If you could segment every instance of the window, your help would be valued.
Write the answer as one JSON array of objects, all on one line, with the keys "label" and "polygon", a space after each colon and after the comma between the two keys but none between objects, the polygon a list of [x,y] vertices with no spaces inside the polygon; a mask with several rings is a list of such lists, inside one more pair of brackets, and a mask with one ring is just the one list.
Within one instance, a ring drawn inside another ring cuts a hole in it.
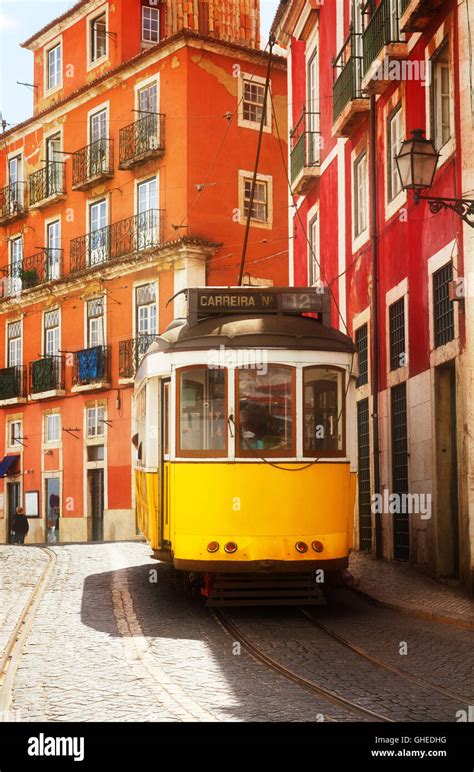
[{"label": "window", "polygon": [[156,81],[138,90],[138,109],[144,113],[157,113],[158,109],[158,85]]},{"label": "window", "polygon": [[399,151],[404,138],[401,104],[400,104],[388,119],[387,145],[388,149],[388,162],[387,166],[388,180],[388,198],[390,202],[395,199],[402,189],[401,182],[396,161],[396,157]]},{"label": "window", "polygon": [[22,420],[13,420],[7,423],[7,443],[9,447],[17,447],[22,445],[21,439],[23,439],[22,432]]},{"label": "window", "polygon": [[316,285],[320,280],[320,254],[319,231],[319,217],[317,213],[314,218],[310,221],[309,228],[309,258],[308,281],[308,285]]},{"label": "window", "polygon": [[44,314],[44,352],[45,356],[55,357],[59,355],[60,345],[60,335],[59,314],[59,310],[55,309]]},{"label": "window", "polygon": [[23,184],[23,168],[21,155],[19,155],[9,159],[8,164],[8,180],[10,187],[9,199],[8,200],[9,208],[8,213],[13,213],[16,209],[20,208],[24,205]]},{"label": "window", "polygon": [[7,333],[8,347],[7,354],[8,358],[7,367],[20,367],[22,363],[22,338],[21,321],[16,321],[7,324]]},{"label": "window", "polygon": [[454,307],[453,302],[449,298],[449,284],[453,279],[453,267],[451,261],[433,274],[433,300],[434,322],[434,344],[436,348],[445,344],[454,339]]},{"label": "window", "polygon": [[60,275],[61,251],[61,232],[60,221],[57,220],[47,225],[47,276],[48,280],[58,279]]},{"label": "window", "polygon": [[61,44],[59,43],[47,52],[47,90],[59,87],[61,84]]},{"label": "window", "polygon": [[46,189],[47,196],[55,195],[62,192],[62,177],[63,167],[61,149],[61,139],[60,134],[56,134],[46,139],[46,145],[47,180]]},{"label": "window", "polygon": [[[268,189],[267,182],[257,180],[256,183],[253,203],[251,215],[251,219],[260,222],[268,222]],[[248,217],[252,188],[252,178],[244,178],[244,214],[246,219]]]},{"label": "window", "polygon": [[22,282],[21,278],[23,265],[23,240],[21,236],[11,240],[10,245],[10,278],[11,284],[8,291],[13,294],[17,292],[21,292],[22,286]]},{"label": "window", "polygon": [[154,43],[159,41],[159,8],[152,8],[144,6],[142,9],[142,41],[147,42],[152,42]]},{"label": "window", "polygon": [[90,37],[90,52],[91,62],[95,62],[103,57],[105,57],[107,53],[106,13],[104,13],[89,22]]},{"label": "window", "polygon": [[389,306],[389,327],[390,349],[390,370],[392,371],[406,365],[405,338],[405,298],[403,297]]},{"label": "window", "polygon": [[104,436],[105,430],[105,406],[95,406],[86,409],[86,424],[87,438],[92,439]]},{"label": "window", "polygon": [[305,456],[330,455],[342,455],[344,451],[343,418],[344,392],[344,373],[339,369],[319,367],[308,367],[304,369],[303,446]]},{"label": "window", "polygon": [[89,214],[90,232],[88,261],[90,265],[95,265],[104,262],[108,256],[108,233],[106,225],[107,223],[107,202],[105,199],[89,205]]},{"label": "window", "polygon": [[92,461],[104,461],[105,456],[105,452],[104,445],[92,445],[87,447],[87,461],[91,462]]},{"label": "window", "polygon": [[155,245],[158,239],[158,223],[157,200],[157,179],[154,177],[137,185],[137,198],[138,218],[137,249],[145,249]]},{"label": "window", "polygon": [[319,58],[316,50],[311,57],[307,65],[307,97],[308,101],[307,112],[306,136],[307,148],[306,162],[310,165],[319,162],[319,149],[320,145],[319,128]]},{"label": "window", "polygon": [[143,336],[156,335],[157,327],[156,285],[151,283],[140,286],[136,288],[136,331],[139,336]]},{"label": "window", "polygon": [[101,139],[105,139],[107,136],[107,109],[102,109],[90,116],[90,142],[93,143]]},{"label": "window", "polygon": [[432,60],[431,105],[431,135],[434,141],[436,147],[439,151],[450,139],[452,134],[451,117],[451,82],[448,39],[446,39],[436,53]]},{"label": "window", "polygon": [[[265,90],[265,84],[260,83],[249,79],[243,79],[243,93],[242,116],[244,120],[260,125],[263,111]],[[268,115],[265,115],[264,126],[267,126]]]},{"label": "window", "polygon": [[364,324],[355,331],[355,343],[357,348],[359,360],[359,376],[357,377],[356,386],[359,387],[368,383],[368,324]]},{"label": "window", "polygon": [[60,438],[61,431],[60,426],[60,413],[51,413],[45,415],[44,420],[44,439],[45,443],[54,443],[59,442]]},{"label": "window", "polygon": [[367,166],[367,154],[364,150],[358,157],[354,164],[354,221],[355,225],[354,230],[355,237],[359,236],[368,228],[368,189]]},{"label": "window", "polygon": [[293,456],[295,452],[294,389],[294,368],[270,365],[265,375],[256,370],[237,369],[238,430],[236,434],[238,455],[258,458],[262,455],[285,456]]},{"label": "window", "polygon": [[104,313],[103,298],[97,298],[87,302],[87,347],[91,348],[104,345]]},{"label": "window", "polygon": [[179,423],[178,436],[178,455],[196,455],[219,456],[226,455],[227,451],[226,379],[227,372],[223,369],[213,369],[199,366],[180,370],[178,376],[179,391],[178,414]]}]

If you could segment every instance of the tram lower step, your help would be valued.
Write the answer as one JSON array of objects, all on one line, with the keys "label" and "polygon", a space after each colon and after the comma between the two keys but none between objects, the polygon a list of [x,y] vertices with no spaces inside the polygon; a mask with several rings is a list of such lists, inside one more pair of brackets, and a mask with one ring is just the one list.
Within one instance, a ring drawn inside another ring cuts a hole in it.
[{"label": "tram lower step", "polygon": [[295,605],[322,605],[327,604],[320,586],[316,582],[314,572],[306,574],[296,573],[268,574],[216,574],[206,604],[208,606],[263,606],[274,605],[278,606]]}]

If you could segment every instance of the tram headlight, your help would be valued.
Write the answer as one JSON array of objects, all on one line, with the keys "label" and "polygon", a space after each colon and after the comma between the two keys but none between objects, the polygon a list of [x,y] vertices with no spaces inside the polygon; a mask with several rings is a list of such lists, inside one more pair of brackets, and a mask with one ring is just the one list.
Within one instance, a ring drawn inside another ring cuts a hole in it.
[{"label": "tram headlight", "polygon": [[322,543],[319,541],[316,540],[312,542],[312,547],[314,551],[319,553],[323,551],[324,547]]},{"label": "tram headlight", "polygon": [[308,547],[306,543],[302,541],[298,541],[295,545],[296,550],[300,553],[305,553],[308,551]]},{"label": "tram headlight", "polygon": [[207,549],[208,552],[213,553],[217,552],[219,549],[219,543],[215,541],[213,541],[208,544]]},{"label": "tram headlight", "polygon": [[237,544],[233,542],[228,542],[224,547],[225,552],[229,554],[232,554],[236,552],[238,548]]}]

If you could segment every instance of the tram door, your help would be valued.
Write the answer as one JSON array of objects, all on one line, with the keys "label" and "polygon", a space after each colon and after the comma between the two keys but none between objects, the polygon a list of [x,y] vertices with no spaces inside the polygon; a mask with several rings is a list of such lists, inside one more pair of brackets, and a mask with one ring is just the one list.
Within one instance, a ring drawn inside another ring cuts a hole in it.
[{"label": "tram door", "polygon": [[161,421],[160,454],[160,470],[159,479],[161,480],[160,501],[160,520],[159,525],[160,539],[160,543],[165,547],[170,544],[170,513],[169,509],[170,493],[170,470],[169,455],[170,433],[170,396],[171,380],[168,378],[161,381],[161,413],[160,417]]}]

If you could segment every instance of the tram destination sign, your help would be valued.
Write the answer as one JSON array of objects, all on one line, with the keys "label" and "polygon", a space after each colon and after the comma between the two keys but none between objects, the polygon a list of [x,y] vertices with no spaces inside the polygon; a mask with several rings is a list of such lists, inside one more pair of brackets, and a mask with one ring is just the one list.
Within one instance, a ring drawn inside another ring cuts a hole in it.
[{"label": "tram destination sign", "polygon": [[311,314],[317,314],[326,324],[326,315],[329,311],[329,300],[328,293],[321,288],[283,288],[279,287],[263,288],[239,288],[188,288],[188,319],[190,324],[195,324],[198,320],[206,317],[245,314],[290,314],[294,315]]}]

